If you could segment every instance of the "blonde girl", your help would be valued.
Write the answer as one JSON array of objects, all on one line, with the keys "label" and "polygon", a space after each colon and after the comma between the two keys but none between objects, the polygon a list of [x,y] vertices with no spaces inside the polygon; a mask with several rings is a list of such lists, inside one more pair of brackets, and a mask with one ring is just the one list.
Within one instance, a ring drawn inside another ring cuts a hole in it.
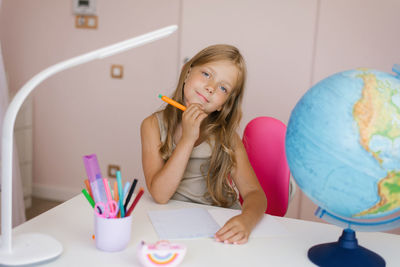
[{"label": "blonde girl", "polygon": [[[159,203],[165,203],[172,199],[225,207],[242,209],[241,214],[230,219],[215,235],[216,240],[222,242],[236,244],[246,243],[251,231],[262,217],[266,209],[267,201],[263,191],[248,160],[246,152],[239,136],[236,131],[242,115],[241,104],[243,96],[246,73],[246,68],[244,60],[238,49],[229,45],[213,45],[202,50],[191,59],[183,66],[175,92],[171,98],[187,106],[184,112],[170,105],[146,118],[141,125],[142,159],[143,168],[147,187],[154,200]],[[238,201],[238,192],[244,200],[241,208]]]}]

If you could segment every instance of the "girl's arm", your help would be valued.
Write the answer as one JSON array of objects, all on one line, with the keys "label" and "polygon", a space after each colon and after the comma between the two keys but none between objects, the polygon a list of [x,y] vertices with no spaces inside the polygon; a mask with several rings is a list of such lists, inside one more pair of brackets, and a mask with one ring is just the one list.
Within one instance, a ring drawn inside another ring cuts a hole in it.
[{"label": "girl's arm", "polygon": [[201,121],[207,116],[200,110],[198,106],[192,105],[184,112],[182,122],[182,134],[176,146],[169,159],[165,162],[161,156],[159,150],[161,143],[160,136],[160,132],[157,119],[155,115],[150,116],[143,121],[141,127],[142,159],[142,163],[147,187],[154,200],[159,203],[166,203],[172,197],[179,185],[182,178],[195,143],[198,138],[198,134]]},{"label": "girl's arm", "polygon": [[263,217],[267,207],[267,200],[264,191],[260,185],[252,167],[248,159],[246,151],[240,137],[236,135],[235,155],[236,157],[236,166],[232,174],[232,178],[242,197],[243,201],[241,214],[232,218],[217,232],[215,236],[217,240],[227,243],[241,244],[247,242],[250,233],[262,217]]}]

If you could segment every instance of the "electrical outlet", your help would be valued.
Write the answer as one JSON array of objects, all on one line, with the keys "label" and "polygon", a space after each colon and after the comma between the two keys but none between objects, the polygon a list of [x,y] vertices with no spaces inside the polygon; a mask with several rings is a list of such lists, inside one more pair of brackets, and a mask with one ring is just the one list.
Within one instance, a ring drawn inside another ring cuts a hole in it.
[{"label": "electrical outlet", "polygon": [[120,171],[120,167],[119,165],[115,165],[109,164],[108,167],[108,177],[111,178],[116,178],[116,172],[119,171]]},{"label": "electrical outlet", "polygon": [[97,29],[98,21],[98,20],[97,16],[93,15],[76,15],[75,23],[75,27],[78,28],[93,29]]}]

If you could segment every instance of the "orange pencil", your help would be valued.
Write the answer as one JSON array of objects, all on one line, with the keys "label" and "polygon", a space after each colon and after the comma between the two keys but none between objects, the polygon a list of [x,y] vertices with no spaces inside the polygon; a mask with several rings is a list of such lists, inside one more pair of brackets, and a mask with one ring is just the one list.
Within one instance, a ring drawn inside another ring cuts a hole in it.
[{"label": "orange pencil", "polygon": [[[114,199],[118,204],[119,200],[118,185],[116,181],[114,184]],[[117,217],[120,217],[120,211],[118,211],[118,213]]]},{"label": "orange pencil", "polygon": [[167,103],[177,108],[182,110],[183,111],[187,110],[185,109],[187,108],[183,105],[166,96],[161,96],[163,95],[159,94],[159,98],[160,98]]},{"label": "orange pencil", "polygon": [[85,179],[84,182],[89,193],[89,194],[92,198],[93,200],[93,195],[91,189],[90,184],[88,179]]},{"label": "orange pencil", "polygon": [[118,190],[118,185],[116,181],[114,184],[114,199],[117,203],[119,199]]}]

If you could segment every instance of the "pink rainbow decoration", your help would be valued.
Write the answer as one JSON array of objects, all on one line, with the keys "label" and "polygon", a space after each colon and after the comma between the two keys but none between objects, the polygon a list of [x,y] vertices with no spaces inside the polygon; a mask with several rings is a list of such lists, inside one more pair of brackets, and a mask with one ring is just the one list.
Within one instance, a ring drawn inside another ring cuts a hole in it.
[{"label": "pink rainbow decoration", "polygon": [[186,253],[186,246],[179,244],[168,243],[170,242],[163,240],[153,244],[147,244],[143,241],[138,245],[137,255],[139,260],[143,266],[150,267],[164,266],[173,267],[178,266],[182,261]]},{"label": "pink rainbow decoration", "polygon": [[152,253],[154,254],[147,254],[148,259],[152,262],[158,265],[167,265],[171,263],[178,258],[178,253],[169,253],[166,255],[159,255],[156,253]]}]

